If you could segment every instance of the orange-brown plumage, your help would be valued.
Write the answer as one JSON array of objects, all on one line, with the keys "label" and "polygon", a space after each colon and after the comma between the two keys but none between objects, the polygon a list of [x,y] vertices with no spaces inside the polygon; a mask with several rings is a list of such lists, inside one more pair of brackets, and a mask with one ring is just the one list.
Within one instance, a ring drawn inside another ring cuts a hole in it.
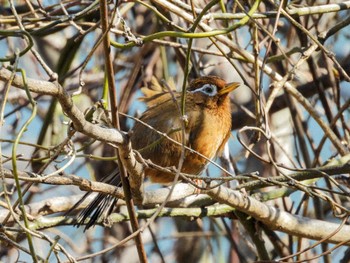
[{"label": "orange-brown plumage", "polygon": [[[185,151],[185,159],[181,171],[188,174],[198,175],[204,170],[208,160],[200,156],[197,152],[211,159],[215,158],[222,150],[230,135],[231,125],[231,116],[229,92],[238,87],[238,83],[227,84],[220,78],[213,76],[206,76],[193,80],[186,91],[185,110],[187,121],[184,126],[180,112],[181,92],[170,92],[155,83],[155,89],[142,89],[145,95],[143,99],[147,104],[148,108],[139,119],[143,122],[136,122],[132,130],[131,137],[132,146],[141,153],[144,159],[149,159],[156,164],[163,167],[177,166],[181,156],[182,148],[181,144],[183,139],[185,145],[195,151]],[[99,193],[90,205],[81,212],[78,224],[83,224],[86,219],[91,216],[86,228],[91,226],[103,215],[110,214],[116,199]],[[145,173],[153,182],[166,183],[173,181],[174,176],[148,167]],[[180,143],[180,146],[158,133],[164,133],[174,140]],[[115,177],[110,177],[113,184],[120,183]],[[152,129],[143,124],[150,125]],[[182,130],[185,126],[184,134]]]},{"label": "orange-brown plumage", "polygon": [[[217,77],[209,76],[199,78],[191,82],[186,94],[185,109],[188,121],[185,128],[185,145],[189,147],[210,159],[214,159],[221,150],[222,150],[230,135],[231,121],[230,100],[229,102],[228,92],[221,94],[219,93],[227,86],[224,80]],[[172,93],[163,91],[158,88],[159,92],[147,92],[152,95],[144,99],[150,107],[145,111],[140,120],[152,126],[155,130],[150,129],[138,121],[134,126],[131,140],[134,149],[138,149],[143,157],[163,167],[177,166],[181,153],[181,145],[176,144],[165,138],[154,130],[167,134],[167,135],[178,142],[182,143],[182,118],[179,110],[181,101],[181,93],[177,92]],[[204,169],[208,161],[194,152],[186,151],[182,172],[197,175]],[[165,173],[160,171],[148,169],[145,174],[154,182],[167,183],[173,181],[173,175]],[[208,84],[217,86],[217,94],[213,96],[209,96],[205,93],[197,90]],[[175,96],[176,102],[173,101]],[[238,84],[234,85],[235,88]]]}]

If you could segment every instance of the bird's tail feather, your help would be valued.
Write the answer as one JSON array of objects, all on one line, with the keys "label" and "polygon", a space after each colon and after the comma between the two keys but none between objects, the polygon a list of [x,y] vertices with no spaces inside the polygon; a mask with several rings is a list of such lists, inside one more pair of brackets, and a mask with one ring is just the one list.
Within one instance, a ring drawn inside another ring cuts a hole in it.
[{"label": "bird's tail feather", "polygon": [[[76,223],[73,225],[79,227],[85,224],[85,231],[96,224],[97,222],[101,221],[107,217],[111,214],[115,205],[117,201],[117,198],[108,194],[98,193],[93,199],[79,214]],[[121,182],[119,168],[117,168],[102,180],[102,182],[112,185],[116,186],[120,186]],[[71,214],[89,195],[93,194],[93,192],[87,192],[65,215]]]}]

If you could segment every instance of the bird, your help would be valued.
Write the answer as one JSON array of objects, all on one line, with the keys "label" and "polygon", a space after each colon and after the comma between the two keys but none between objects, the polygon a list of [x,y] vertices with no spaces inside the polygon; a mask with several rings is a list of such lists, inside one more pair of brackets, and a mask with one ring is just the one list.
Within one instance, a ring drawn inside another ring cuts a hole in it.
[{"label": "bird", "polygon": [[[142,92],[146,95],[140,99],[146,103],[147,108],[132,128],[130,138],[133,149],[137,150],[146,161],[148,159],[159,166],[166,167],[172,167],[178,165],[183,147],[182,143],[194,151],[185,151],[184,160],[181,171],[187,174],[198,175],[205,170],[209,160],[215,159],[222,151],[231,134],[231,110],[229,93],[240,86],[239,82],[226,83],[221,77],[209,75],[196,78],[186,87],[185,106],[186,122],[181,114],[181,102],[182,92],[173,91],[154,83],[150,88],[143,88]],[[109,216],[112,212],[117,200],[114,196],[98,193],[90,203],[78,215],[76,226],[85,225],[85,231]],[[154,183],[167,184],[174,180],[174,174],[147,167],[144,175]],[[104,178],[103,182],[120,187],[121,183],[118,166],[111,174]],[[71,210],[77,208],[92,192],[87,192],[80,201],[75,204]],[[165,134],[175,141],[168,139],[161,134]]]}]

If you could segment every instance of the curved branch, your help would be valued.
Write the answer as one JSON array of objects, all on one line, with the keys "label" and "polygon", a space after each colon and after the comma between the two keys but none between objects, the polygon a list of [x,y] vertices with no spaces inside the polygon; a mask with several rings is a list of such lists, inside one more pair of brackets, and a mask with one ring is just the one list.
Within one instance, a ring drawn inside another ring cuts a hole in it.
[{"label": "curved branch", "polygon": [[[73,102],[71,96],[57,83],[46,81],[42,81],[28,78],[27,81],[28,89],[32,92],[42,95],[49,95],[57,98],[62,108],[65,113],[71,120],[73,124],[74,129],[86,135],[94,138],[101,141],[114,144],[119,146],[128,144],[128,137],[126,133],[113,129],[104,128],[96,125],[92,124],[85,119],[84,115],[76,106]],[[0,80],[6,82],[11,78],[11,71],[3,67],[0,70]],[[15,87],[22,89],[24,89],[24,85],[23,81],[21,77],[15,74],[12,84]]]},{"label": "curved branch", "polygon": [[[224,216],[236,209],[237,209],[251,216],[267,225],[271,230],[276,230],[296,236],[317,240],[321,240],[330,237],[325,241],[331,243],[348,242],[345,244],[350,245],[350,226],[345,225],[340,228],[341,224],[333,223],[294,215],[263,203],[238,191],[232,190],[226,187],[221,186],[208,192],[208,195],[222,204],[218,205],[213,205],[203,208],[172,208],[168,207],[161,210],[158,217],[185,217]],[[74,197],[57,197],[36,203],[30,204],[25,207],[30,212],[32,216],[45,215],[64,211],[71,204],[82,196],[78,195]],[[72,224],[71,219],[67,219],[63,217],[51,217],[49,218],[39,217],[30,224],[36,229],[42,229],[64,224]],[[129,220],[128,215],[121,213],[112,213],[108,220],[109,224],[116,223]],[[153,217],[155,209],[146,209],[137,211],[138,218],[148,218]],[[165,197],[167,193],[156,191],[145,192],[146,196],[149,195],[157,196],[157,203],[162,198],[161,195]],[[0,220],[7,211],[3,209],[3,213],[0,209]],[[187,184],[179,184],[181,190]],[[159,189],[163,191],[168,189]]]},{"label": "curved branch", "polygon": [[350,245],[350,226],[345,225],[338,229],[341,224],[333,223],[320,220],[303,217],[298,215],[294,215],[263,203],[238,191],[232,190],[224,186],[220,186],[207,192],[208,195],[220,203],[229,205],[249,215],[262,222],[271,229],[280,231],[292,235],[316,240],[320,240],[332,235],[326,242],[337,243],[347,241],[347,245]]}]

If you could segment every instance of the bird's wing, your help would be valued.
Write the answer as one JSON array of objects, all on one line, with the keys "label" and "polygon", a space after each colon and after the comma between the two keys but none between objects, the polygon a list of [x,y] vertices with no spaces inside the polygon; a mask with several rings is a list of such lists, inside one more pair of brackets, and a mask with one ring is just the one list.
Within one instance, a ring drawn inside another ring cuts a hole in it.
[{"label": "bird's wing", "polygon": [[139,122],[135,123],[131,137],[132,144],[135,149],[139,150],[142,155],[145,159],[150,159],[157,164],[166,167],[177,165],[179,159],[181,154],[181,145],[183,137],[183,133],[185,135],[184,140],[185,145],[188,145],[189,130],[182,131],[183,127],[179,107],[173,99],[172,95],[169,93],[163,93],[162,95],[156,98],[156,102],[144,112]]},{"label": "bird's wing", "polygon": [[160,83],[156,77],[152,76],[152,78],[150,83],[151,84],[146,87],[142,87],[141,90],[144,96],[140,98],[140,101],[142,101],[146,103],[148,107],[156,106],[158,102],[163,100],[163,95],[165,95],[171,92],[175,93],[176,91],[176,87],[174,82],[173,79],[169,79],[169,80],[166,87]]}]

